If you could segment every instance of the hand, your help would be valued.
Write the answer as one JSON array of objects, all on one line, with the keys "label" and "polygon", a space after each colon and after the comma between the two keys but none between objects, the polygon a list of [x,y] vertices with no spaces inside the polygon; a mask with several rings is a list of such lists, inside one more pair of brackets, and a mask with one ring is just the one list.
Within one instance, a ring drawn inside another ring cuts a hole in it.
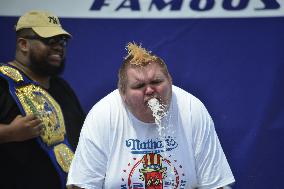
[{"label": "hand", "polygon": [[19,115],[9,124],[10,134],[10,141],[22,141],[37,137],[43,132],[43,125],[41,120],[35,116],[33,115],[28,115],[24,117],[20,115]]}]

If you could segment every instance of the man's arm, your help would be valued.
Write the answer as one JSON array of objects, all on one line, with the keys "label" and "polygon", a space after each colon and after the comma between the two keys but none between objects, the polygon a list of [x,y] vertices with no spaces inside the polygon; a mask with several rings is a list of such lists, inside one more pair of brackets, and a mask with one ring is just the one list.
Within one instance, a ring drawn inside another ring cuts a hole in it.
[{"label": "man's arm", "polygon": [[77,186],[73,185],[69,185],[68,187],[67,185],[67,189],[84,189]]},{"label": "man's arm", "polygon": [[197,101],[195,105],[195,109],[192,111],[196,119],[194,120],[196,124],[194,124],[192,131],[194,140],[193,144],[196,158],[196,163],[199,187],[206,186],[209,188],[228,188],[225,186],[232,183],[236,181],[235,180],[232,173],[229,165],[225,155],[223,151],[219,140],[215,130],[214,123],[212,119],[207,110],[203,104]]}]

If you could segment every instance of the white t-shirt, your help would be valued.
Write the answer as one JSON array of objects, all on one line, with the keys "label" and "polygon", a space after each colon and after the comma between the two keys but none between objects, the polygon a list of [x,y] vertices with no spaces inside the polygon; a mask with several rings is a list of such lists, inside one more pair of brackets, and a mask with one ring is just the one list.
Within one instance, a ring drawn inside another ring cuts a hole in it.
[{"label": "white t-shirt", "polygon": [[165,128],[162,132],[162,134],[158,132],[158,126],[153,123],[145,123],[140,121],[129,112],[125,106],[117,89],[98,102],[89,113],[82,129],[78,146],[70,168],[67,185],[73,184],[85,189],[160,189],[164,188],[173,189],[192,189],[196,188],[207,189],[212,189],[224,186],[234,182],[234,178],[222,149],[215,131],[213,122],[209,114],[203,104],[196,98],[187,92],[177,87],[173,86],[173,93],[168,115],[164,118],[162,123]]}]

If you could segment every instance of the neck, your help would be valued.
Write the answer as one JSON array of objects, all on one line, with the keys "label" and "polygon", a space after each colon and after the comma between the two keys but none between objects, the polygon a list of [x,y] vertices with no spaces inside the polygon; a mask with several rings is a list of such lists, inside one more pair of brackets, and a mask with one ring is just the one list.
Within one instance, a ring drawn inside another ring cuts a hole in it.
[{"label": "neck", "polygon": [[40,84],[43,88],[48,89],[50,86],[50,77],[48,76],[43,76],[36,73],[31,70],[27,65],[22,62],[18,60],[15,60],[9,63],[10,64],[14,66],[23,72],[32,80]]}]

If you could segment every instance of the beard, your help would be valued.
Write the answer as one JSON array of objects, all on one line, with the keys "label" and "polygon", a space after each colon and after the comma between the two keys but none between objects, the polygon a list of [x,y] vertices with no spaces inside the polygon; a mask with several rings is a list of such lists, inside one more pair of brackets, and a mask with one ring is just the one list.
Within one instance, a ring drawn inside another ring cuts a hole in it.
[{"label": "beard", "polygon": [[63,58],[59,66],[57,66],[50,64],[46,58],[40,58],[36,57],[34,53],[32,51],[30,54],[30,69],[35,73],[39,75],[46,76],[57,76],[63,73],[65,66],[65,58]]}]

